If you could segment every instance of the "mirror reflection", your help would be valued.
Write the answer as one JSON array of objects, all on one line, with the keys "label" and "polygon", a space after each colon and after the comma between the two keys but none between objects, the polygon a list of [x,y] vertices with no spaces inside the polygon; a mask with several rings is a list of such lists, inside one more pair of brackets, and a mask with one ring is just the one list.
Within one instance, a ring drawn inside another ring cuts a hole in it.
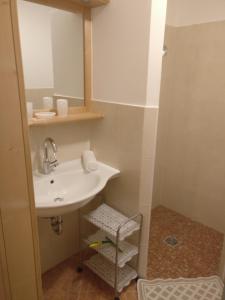
[{"label": "mirror reflection", "polygon": [[69,106],[84,106],[84,82],[83,29],[83,18],[82,14],[70,12],[22,0],[18,0],[18,14],[22,56],[26,96],[26,100],[33,103],[33,109],[52,108],[51,106],[55,107],[56,99],[62,98],[68,100]]}]

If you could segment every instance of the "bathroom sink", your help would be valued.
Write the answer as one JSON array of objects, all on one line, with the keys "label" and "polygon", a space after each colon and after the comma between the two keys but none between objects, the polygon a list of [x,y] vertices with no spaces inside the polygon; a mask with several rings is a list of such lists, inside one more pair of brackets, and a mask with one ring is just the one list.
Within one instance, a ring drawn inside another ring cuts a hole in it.
[{"label": "bathroom sink", "polygon": [[93,199],[105,186],[109,180],[119,175],[120,171],[98,161],[98,169],[89,173],[84,170],[81,160],[74,160],[60,164],[51,174],[45,175],[36,172],[33,177],[34,179],[35,204],[38,217],[48,217],[59,216],[76,210],[83,206]]}]

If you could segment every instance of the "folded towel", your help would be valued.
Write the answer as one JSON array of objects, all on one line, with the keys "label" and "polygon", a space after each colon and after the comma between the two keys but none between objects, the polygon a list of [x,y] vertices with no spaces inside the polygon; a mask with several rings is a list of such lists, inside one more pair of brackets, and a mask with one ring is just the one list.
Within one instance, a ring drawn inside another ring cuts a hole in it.
[{"label": "folded towel", "polygon": [[85,169],[85,170],[89,172],[94,171],[98,169],[98,165],[95,155],[93,151],[85,150],[87,151],[83,151],[82,156],[83,165]]}]

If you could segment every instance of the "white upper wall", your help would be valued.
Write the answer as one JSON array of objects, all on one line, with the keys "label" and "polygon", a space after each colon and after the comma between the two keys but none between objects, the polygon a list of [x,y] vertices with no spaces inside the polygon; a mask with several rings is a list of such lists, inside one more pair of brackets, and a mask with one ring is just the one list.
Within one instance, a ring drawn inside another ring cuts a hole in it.
[{"label": "white upper wall", "polygon": [[167,0],[152,0],[151,12],[151,16],[149,44],[149,48],[148,71],[147,93],[146,106],[158,106],[159,104],[161,83],[162,61],[163,48],[164,42],[165,27],[167,8]]},{"label": "white upper wall", "polygon": [[112,0],[108,5],[94,9],[93,13],[93,99],[130,104],[145,105],[146,101],[147,70],[148,62],[149,29],[150,15],[150,0],[142,0],[140,6],[140,1],[120,0]]},{"label": "white upper wall", "polygon": [[51,31],[51,14],[53,9],[48,7],[35,4],[30,2],[18,0],[19,19],[19,23],[22,53],[23,67],[24,70],[25,86],[28,89],[39,88],[53,88],[54,84],[53,73],[53,59],[52,54]]},{"label": "white upper wall", "polygon": [[167,24],[173,26],[184,26],[188,25],[205,23],[218,21],[225,20],[225,0],[168,0]]},{"label": "white upper wall", "polygon": [[93,98],[99,100],[129,104],[134,105],[158,105],[160,88],[161,75],[162,53],[165,26],[166,8],[167,0],[144,0],[138,1],[122,0],[112,0],[108,5],[93,10]]}]

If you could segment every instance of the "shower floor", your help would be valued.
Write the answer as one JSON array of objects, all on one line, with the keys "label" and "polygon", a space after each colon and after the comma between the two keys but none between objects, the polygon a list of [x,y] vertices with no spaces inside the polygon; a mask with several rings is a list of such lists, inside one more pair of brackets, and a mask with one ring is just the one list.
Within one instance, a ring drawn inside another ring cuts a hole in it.
[{"label": "shower floor", "polygon": [[[204,277],[218,274],[218,270],[220,261],[224,235],[217,231],[192,220],[184,216],[162,206],[159,206],[152,210],[149,253],[148,272],[148,279],[163,278],[175,278],[182,277],[187,278]],[[176,238],[177,244],[173,246],[169,245],[164,241],[169,237]]]},{"label": "shower floor", "polygon": [[[182,277],[189,278],[202,276],[203,277],[217,274],[219,265],[223,241],[223,234],[216,231],[201,224],[194,222],[187,218],[173,211],[159,205],[152,212],[148,269],[148,279],[163,278],[175,278]],[[43,282],[44,300],[113,300],[112,294],[113,290],[104,282],[87,269],[85,268],[82,274],[77,274],[76,269],[78,262],[78,257],[74,256],[47,272],[43,276]],[[123,292],[121,296],[121,300],[137,300],[136,284],[135,282]],[[172,245],[166,243],[167,237],[169,242],[172,240]],[[173,243],[175,238],[177,243]]]}]

